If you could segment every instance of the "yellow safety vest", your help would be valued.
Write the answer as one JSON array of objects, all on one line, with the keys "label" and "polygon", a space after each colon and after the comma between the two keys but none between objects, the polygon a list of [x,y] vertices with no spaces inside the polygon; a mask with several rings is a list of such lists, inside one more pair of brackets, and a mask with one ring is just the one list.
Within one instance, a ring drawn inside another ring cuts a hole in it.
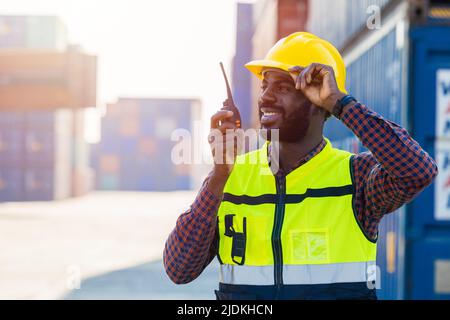
[{"label": "yellow safety vest", "polygon": [[352,154],[332,147],[328,139],[323,150],[307,162],[280,179],[273,175],[267,161],[267,142],[261,149],[239,156],[224,189],[224,195],[218,213],[218,226],[219,240],[218,257],[221,264],[221,283],[233,285],[287,285],[292,284],[303,285],[366,282],[371,281],[376,258],[376,243],[364,235],[356,219],[353,206],[355,188],[352,176],[351,160]]}]

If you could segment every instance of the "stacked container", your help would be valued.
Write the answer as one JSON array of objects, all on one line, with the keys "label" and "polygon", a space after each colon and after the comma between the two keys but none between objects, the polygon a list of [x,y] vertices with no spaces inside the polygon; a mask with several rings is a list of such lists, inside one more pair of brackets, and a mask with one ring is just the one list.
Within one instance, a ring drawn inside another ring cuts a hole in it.
[{"label": "stacked container", "polygon": [[1,112],[0,122],[0,201],[22,201],[62,199],[71,195],[71,170],[70,161],[71,129],[73,122],[71,110],[62,110],[43,112]]},{"label": "stacked container", "polygon": [[253,20],[252,4],[248,3],[238,3],[237,8],[236,46],[236,52],[233,61],[232,75],[233,97],[237,106],[239,108],[242,120],[242,127],[245,129],[251,127],[252,108],[251,95],[251,74],[243,66],[252,59],[252,52]]},{"label": "stacked container", "polygon": [[[409,204],[383,218],[379,230],[378,253],[377,262],[379,267],[378,282],[379,286],[378,297],[386,299],[450,299],[450,215],[448,162],[450,147],[446,130],[449,117],[450,95],[450,36],[450,7],[447,1],[338,1],[310,1],[309,31],[328,40],[340,48],[347,66],[347,90],[359,100],[388,119],[398,123],[405,127],[427,152],[437,160],[440,172],[434,184],[427,188]],[[365,150],[356,137],[339,121],[331,119],[326,123],[325,135],[331,139],[334,146],[357,152]],[[332,11],[334,19],[325,19]],[[376,24],[376,18],[382,19],[380,25]]]},{"label": "stacked container", "polygon": [[73,124],[71,132],[71,139],[70,143],[71,147],[71,158],[69,162],[71,166],[71,176],[72,196],[81,196],[86,194],[94,188],[95,180],[95,175],[94,171],[90,166],[90,146],[86,141],[85,134],[86,130],[85,109],[75,109],[71,111],[73,118]]},{"label": "stacked container", "polygon": [[88,167],[89,153],[88,146],[84,139],[84,107],[96,106],[96,57],[84,54],[79,47],[67,47],[67,37],[65,27],[58,18],[45,16],[0,16],[0,201],[52,200],[81,195],[89,191],[92,185],[92,170]]},{"label": "stacked container", "polygon": [[[308,7],[308,0],[260,0],[253,5],[253,26],[251,40],[246,43],[239,43],[245,48],[251,46],[252,58],[245,62],[255,59],[263,59],[272,46],[281,38],[286,36],[294,32],[304,30],[306,26]],[[255,77],[251,75],[251,114],[250,119],[251,127],[255,128],[259,127],[258,110],[256,107],[260,90],[260,81]],[[244,52],[245,49],[236,49]],[[242,64],[240,67],[245,68]]]},{"label": "stacked container", "polygon": [[67,44],[67,30],[65,26],[59,18],[52,16],[0,16],[0,48],[33,49],[51,49],[64,50]]},{"label": "stacked container", "polygon": [[24,114],[19,112],[3,112],[0,117],[0,201],[18,201],[24,199],[24,181],[25,137],[24,129],[25,127],[25,121]]},{"label": "stacked container", "polygon": [[97,170],[97,188],[101,190],[165,191],[189,189],[193,186],[193,166],[189,163],[176,164],[172,158],[172,150],[178,142],[172,140],[172,133],[177,129],[184,129],[192,138],[191,142],[196,144],[196,138],[192,136],[194,132],[194,121],[200,120],[200,104],[198,100],[192,99],[120,99],[117,103],[108,106],[106,115],[102,121],[102,134],[101,141],[95,148],[94,166]]}]

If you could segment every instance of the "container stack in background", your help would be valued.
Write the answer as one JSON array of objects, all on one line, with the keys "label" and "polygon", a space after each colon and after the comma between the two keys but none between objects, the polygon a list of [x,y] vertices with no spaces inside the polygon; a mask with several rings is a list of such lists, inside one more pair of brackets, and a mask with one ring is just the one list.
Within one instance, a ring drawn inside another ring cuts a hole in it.
[{"label": "container stack in background", "polygon": [[[393,0],[361,1],[352,5],[347,1],[319,1],[310,1],[309,27],[311,31],[335,44],[343,55],[347,68],[347,90],[362,102],[388,119],[400,124],[408,130],[416,141],[436,160],[440,171],[436,180],[409,204],[382,219],[379,231],[378,258],[380,286],[378,293],[380,298],[391,299],[450,299],[450,211],[447,158],[450,153],[450,144],[438,138],[446,135],[440,124],[448,120],[450,93],[446,88],[450,87],[450,40],[450,3],[446,1],[397,1]],[[336,146],[355,152],[366,151],[363,146],[344,125],[335,119],[327,123],[325,132]],[[329,7],[340,16],[348,17],[334,21],[323,19]],[[376,25],[376,15],[378,15],[380,24]]]},{"label": "container stack in background", "polygon": [[237,3],[237,10],[236,33],[236,48],[235,55],[232,62],[232,84],[233,98],[235,103],[238,107],[241,115],[242,123],[242,128],[246,129],[252,126],[251,120],[252,114],[251,87],[251,74],[242,66],[251,60],[252,54],[253,19],[253,5],[250,3]]},{"label": "container stack in background", "polygon": [[115,103],[107,106],[106,114],[102,121],[102,130],[101,142],[94,147],[92,161],[97,173],[96,187],[101,190],[156,191],[187,190],[198,186],[199,173],[198,166],[191,163],[177,164],[172,161],[171,154],[173,147],[179,142],[170,140],[174,129],[185,129],[184,133],[189,133],[193,144],[199,143],[195,132],[194,122],[200,120],[201,114],[200,101],[195,99],[156,99],[122,98]]},{"label": "container stack in background", "polygon": [[93,173],[89,166],[89,149],[84,137],[84,107],[96,106],[96,57],[86,54],[78,47],[67,45],[67,33],[64,25],[57,17],[41,16],[0,16],[0,201],[30,201],[53,200],[86,194],[92,187]]},{"label": "container stack in background", "polygon": [[[333,43],[341,52],[347,67],[347,90],[359,100],[386,118],[402,125],[437,162],[440,171],[436,180],[409,204],[383,218],[379,230],[377,262],[379,268],[377,272],[378,296],[382,299],[450,299],[450,173],[450,41],[450,3],[446,0],[423,0],[417,1],[395,0],[338,0],[261,0],[253,3],[253,34],[250,41],[243,45],[252,48],[252,59],[262,59],[278,39],[296,31],[309,31]],[[364,147],[348,128],[333,117],[326,122],[324,133],[335,147],[348,150],[355,153],[365,151]],[[260,85],[256,77],[252,77],[252,105],[256,107]],[[258,128],[257,108],[253,108],[252,125]],[[244,78],[233,81],[235,86],[246,86]],[[236,48],[236,54],[243,52],[243,48]]]},{"label": "container stack in background", "polygon": [[6,16],[0,15],[0,48],[11,49],[11,48],[20,49],[49,49],[64,50],[67,45],[67,30],[64,24],[58,17],[52,16]]},{"label": "container stack in background", "polygon": [[[254,3],[252,12],[253,16],[253,33],[247,43],[241,45],[251,46],[252,56],[250,60],[259,59],[263,59],[269,50],[279,39],[297,31],[305,31],[307,18],[308,6],[308,0],[261,0]],[[251,77],[251,114],[249,122],[253,128],[259,128],[258,110],[257,105],[258,95],[260,88],[260,82],[253,74]]]},{"label": "container stack in background", "polygon": [[72,115],[69,110],[57,110],[48,112],[22,112],[18,111],[12,112],[2,112],[0,118],[0,193],[2,201],[29,201],[62,199],[71,196],[71,174],[70,159],[71,127],[73,123]]}]

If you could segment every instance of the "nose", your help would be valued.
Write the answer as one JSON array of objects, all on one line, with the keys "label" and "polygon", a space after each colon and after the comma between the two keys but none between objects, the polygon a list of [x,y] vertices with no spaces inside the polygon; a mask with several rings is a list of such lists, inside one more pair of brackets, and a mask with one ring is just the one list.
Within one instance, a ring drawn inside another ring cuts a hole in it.
[{"label": "nose", "polygon": [[260,105],[261,104],[270,103],[274,103],[276,102],[276,98],[272,91],[272,90],[270,86],[267,86],[263,91],[262,89],[259,98]]}]

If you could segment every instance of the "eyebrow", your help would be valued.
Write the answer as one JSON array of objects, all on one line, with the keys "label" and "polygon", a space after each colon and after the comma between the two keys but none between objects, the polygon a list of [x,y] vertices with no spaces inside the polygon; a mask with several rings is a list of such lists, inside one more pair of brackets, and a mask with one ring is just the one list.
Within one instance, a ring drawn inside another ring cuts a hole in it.
[{"label": "eyebrow", "polygon": [[[284,83],[293,84],[293,81],[289,81],[293,79],[289,79],[285,78],[286,79],[281,79],[273,81],[274,84]],[[267,83],[268,81],[264,79],[263,78],[262,83]]]}]

